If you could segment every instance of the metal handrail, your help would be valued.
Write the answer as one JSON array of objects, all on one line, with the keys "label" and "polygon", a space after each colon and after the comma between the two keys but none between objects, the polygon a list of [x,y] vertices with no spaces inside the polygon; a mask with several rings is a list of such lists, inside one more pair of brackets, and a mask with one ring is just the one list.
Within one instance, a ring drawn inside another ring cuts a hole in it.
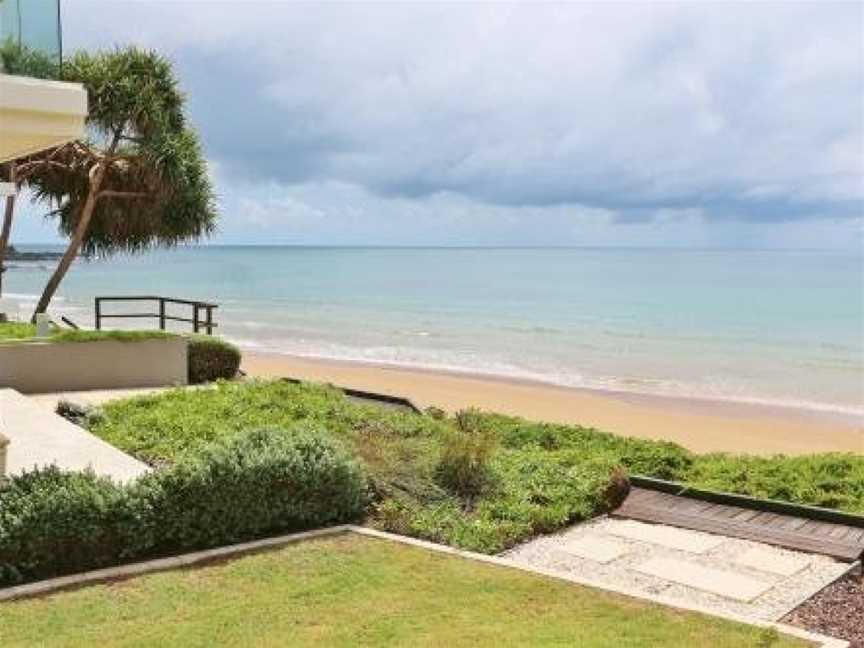
[{"label": "metal handrail", "polygon": [[[175,321],[193,324],[193,332],[198,333],[203,327],[208,335],[212,335],[213,329],[218,326],[213,320],[213,310],[219,307],[215,303],[148,295],[135,295],[133,296],[104,296],[95,298],[95,330],[101,330],[102,320],[107,319],[123,319],[158,318],[160,330],[166,330],[167,321]],[[102,302],[124,302],[126,301],[153,301],[158,302],[158,312],[146,312],[106,314],[102,312]],[[166,313],[166,304],[180,304],[192,307],[192,318],[171,316]],[[205,310],[205,317],[201,320],[200,315],[201,310]]]}]

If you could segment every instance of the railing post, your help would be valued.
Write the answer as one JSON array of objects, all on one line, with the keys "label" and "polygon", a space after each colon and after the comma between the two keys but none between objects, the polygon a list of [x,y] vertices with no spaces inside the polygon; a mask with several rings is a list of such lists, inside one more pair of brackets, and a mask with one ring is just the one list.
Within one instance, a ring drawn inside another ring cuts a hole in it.
[{"label": "railing post", "polygon": [[160,330],[166,330],[166,311],[165,298],[161,297],[159,299],[159,322]]},{"label": "railing post", "polygon": [[101,330],[101,298],[97,297],[95,299],[95,326],[96,330]]},{"label": "railing post", "polygon": [[212,305],[206,305],[206,327],[207,335],[212,335],[213,324],[212,319],[212,313],[213,309]]},{"label": "railing post", "polygon": [[193,305],[193,332],[198,334],[199,330],[199,306],[197,303]]}]

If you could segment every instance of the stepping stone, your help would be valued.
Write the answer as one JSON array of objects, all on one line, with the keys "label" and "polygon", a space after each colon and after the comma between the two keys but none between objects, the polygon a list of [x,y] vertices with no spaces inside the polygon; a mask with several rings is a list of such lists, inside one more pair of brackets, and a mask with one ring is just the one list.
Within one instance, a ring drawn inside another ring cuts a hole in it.
[{"label": "stepping stone", "polygon": [[608,563],[622,556],[627,553],[627,547],[620,543],[598,536],[591,535],[569,541],[560,548],[565,552],[584,559],[602,563]]},{"label": "stepping stone", "polygon": [[811,563],[808,558],[801,556],[796,556],[765,548],[755,547],[734,558],[735,563],[758,570],[782,576],[789,577],[805,569]]},{"label": "stepping stone", "polygon": [[772,585],[741,574],[714,569],[681,560],[656,558],[636,567],[636,571],[668,581],[677,583],[726,598],[744,602],[750,602],[771,589]]},{"label": "stepping stone", "polygon": [[645,542],[695,554],[701,554],[718,546],[724,542],[725,538],[717,536],[708,535],[663,525],[646,524],[629,520],[623,520],[611,525],[604,532],[633,540]]}]

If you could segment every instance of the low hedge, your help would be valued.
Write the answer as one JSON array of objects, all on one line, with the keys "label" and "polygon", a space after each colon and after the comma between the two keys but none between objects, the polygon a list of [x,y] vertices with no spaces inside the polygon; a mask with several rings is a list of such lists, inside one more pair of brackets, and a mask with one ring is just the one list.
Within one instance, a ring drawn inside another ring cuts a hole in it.
[{"label": "low hedge", "polygon": [[239,369],[241,360],[241,352],[237,347],[223,340],[210,336],[193,336],[189,338],[188,351],[188,380],[190,384],[196,384],[214,381],[218,379],[230,379],[235,377]]},{"label": "low hedge", "polygon": [[367,503],[366,480],[358,466],[334,442],[305,430],[272,430],[247,433],[214,444],[185,457],[170,467],[150,473],[124,486],[89,472],[63,472],[53,466],[5,479],[0,484],[0,585],[8,585],[113,565],[125,561],[245,541],[273,533],[295,531],[347,521],[359,516]]}]

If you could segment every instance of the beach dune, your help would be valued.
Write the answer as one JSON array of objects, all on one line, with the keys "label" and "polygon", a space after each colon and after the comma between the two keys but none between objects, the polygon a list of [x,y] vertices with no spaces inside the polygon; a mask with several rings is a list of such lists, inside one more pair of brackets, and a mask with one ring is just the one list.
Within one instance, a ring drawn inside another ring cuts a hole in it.
[{"label": "beach dune", "polygon": [[342,362],[276,354],[244,353],[243,368],[251,377],[291,377],[408,397],[422,408],[436,406],[451,412],[471,406],[534,420],[588,426],[618,434],[649,439],[673,441],[695,452],[725,452],[759,454],[802,454],[834,451],[864,453],[864,423],[858,417],[801,409],[722,401],[690,399],[562,387],[536,382],[381,365]]}]

